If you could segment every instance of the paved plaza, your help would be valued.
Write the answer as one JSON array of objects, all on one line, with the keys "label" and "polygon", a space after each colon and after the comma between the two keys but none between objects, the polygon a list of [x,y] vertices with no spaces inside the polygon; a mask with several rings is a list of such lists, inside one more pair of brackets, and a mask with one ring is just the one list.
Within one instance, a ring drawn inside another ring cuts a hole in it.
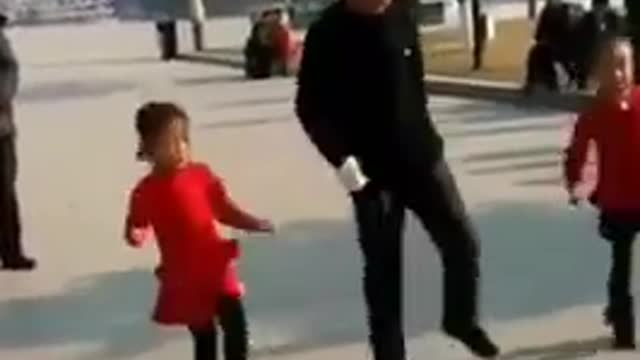
[{"label": "paved plaza", "polygon": [[[155,43],[150,25],[106,25],[75,28],[17,29],[10,33],[23,61],[23,82],[18,108],[21,195],[23,202],[26,247],[41,261],[41,267],[32,274],[0,273],[0,360],[166,360],[190,358],[190,342],[185,330],[157,328],[147,320],[156,287],[152,271],[157,259],[152,245],[141,251],[127,249],[121,237],[127,193],[145,166],[134,161],[136,145],[132,116],[137,105],[149,99],[173,99],[185,105],[192,115],[195,154],[223,175],[236,198],[255,212],[272,217],[280,229],[275,236],[242,236],[245,252],[241,268],[249,288],[247,303],[256,358],[289,360],[366,359],[364,310],[360,290],[360,261],[348,202],[342,189],[303,135],[292,113],[293,79],[246,82],[236,70],[183,63],[162,64],[155,61]],[[435,97],[429,100],[437,124],[447,141],[447,153],[483,240],[483,313],[489,328],[506,353],[503,359],[632,359],[638,354],[616,354],[606,351],[608,330],[600,322],[608,264],[606,245],[596,237],[594,211],[569,209],[561,187],[559,163],[571,120],[570,114],[461,99]],[[437,329],[441,295],[438,258],[423,231],[411,220],[405,247],[405,310],[412,359],[472,359],[459,345],[441,336]]]}]

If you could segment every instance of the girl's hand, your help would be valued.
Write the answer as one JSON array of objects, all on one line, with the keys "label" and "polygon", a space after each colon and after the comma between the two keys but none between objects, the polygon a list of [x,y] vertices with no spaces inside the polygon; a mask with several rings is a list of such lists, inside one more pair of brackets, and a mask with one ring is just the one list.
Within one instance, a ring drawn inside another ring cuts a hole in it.
[{"label": "girl's hand", "polygon": [[129,245],[136,248],[140,247],[145,243],[149,236],[149,229],[143,228],[133,228],[129,230],[126,238]]},{"label": "girl's hand", "polygon": [[579,207],[581,203],[581,199],[577,197],[574,195],[570,195],[569,202],[569,204],[573,207]]},{"label": "girl's hand", "polygon": [[271,233],[270,234],[275,232],[275,227],[273,223],[269,220],[263,219],[261,219],[257,221],[257,222],[255,230],[256,232],[269,233]]}]

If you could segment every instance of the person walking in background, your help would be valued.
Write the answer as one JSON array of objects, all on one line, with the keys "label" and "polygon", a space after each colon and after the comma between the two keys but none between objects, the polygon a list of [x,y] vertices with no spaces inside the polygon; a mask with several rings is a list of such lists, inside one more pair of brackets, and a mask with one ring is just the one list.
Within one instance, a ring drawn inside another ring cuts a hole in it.
[{"label": "person walking in background", "polygon": [[154,320],[161,324],[186,326],[192,333],[196,360],[213,360],[217,358],[217,330],[219,324],[224,333],[224,352],[226,360],[243,360],[247,358],[248,346],[247,322],[242,302],[244,287],[238,277],[235,260],[239,255],[238,243],[220,237],[215,221],[243,230],[259,232],[273,232],[273,226],[269,221],[259,219],[240,209],[229,197],[221,179],[212,173],[207,165],[191,160],[188,131],[188,115],[179,107],[170,103],[148,103],[139,109],[136,116],[136,126],[140,139],[139,159],[150,162],[152,169],[136,186],[131,194],[129,210],[125,226],[125,236],[129,245],[136,247],[142,246],[152,232],[157,239],[161,262],[157,272],[160,285]]},{"label": "person walking in background", "polygon": [[36,264],[35,260],[25,256],[22,246],[21,239],[22,235],[20,213],[16,186],[18,166],[16,143],[16,127],[14,121],[14,109],[13,104],[18,88],[18,63],[9,40],[5,32],[9,19],[8,8],[4,4],[0,9],[0,261],[4,269],[11,270],[31,270],[35,268]]},{"label": "person walking in background", "polygon": [[[565,169],[566,185],[573,205],[584,199],[590,199],[600,211],[600,235],[610,243],[612,248],[612,265],[608,285],[608,305],[605,311],[606,321],[613,326],[614,340],[613,346],[618,349],[635,349],[635,320],[631,291],[632,251],[634,239],[640,230],[640,145],[640,89],[633,85],[634,68],[631,43],[627,39],[616,38],[608,43],[598,62],[598,74],[600,86],[596,98],[580,116],[576,124],[572,140],[566,152]],[[592,141],[596,146],[598,162],[598,180],[593,194],[585,193],[583,185],[583,172],[588,156],[589,145]]]},{"label": "person walking in background", "polygon": [[431,236],[441,256],[444,269],[444,313],[441,326],[447,334],[463,343],[476,355],[487,358],[495,357],[500,351],[478,323],[479,243],[456,184],[444,157],[443,140],[435,128],[426,106],[423,63],[416,23],[409,8],[411,1],[375,0],[341,0],[331,5],[310,28],[306,37],[299,74],[296,102],[296,112],[307,135],[337,172],[353,200],[364,264],[364,290],[368,312],[371,344],[375,360],[405,360],[406,354],[402,318],[402,238],[406,208],[413,211]]}]

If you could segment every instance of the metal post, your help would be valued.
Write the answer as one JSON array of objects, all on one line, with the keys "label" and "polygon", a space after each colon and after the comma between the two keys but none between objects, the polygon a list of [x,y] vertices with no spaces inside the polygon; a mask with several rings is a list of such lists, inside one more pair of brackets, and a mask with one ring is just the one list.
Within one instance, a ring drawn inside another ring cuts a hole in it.
[{"label": "metal post", "polygon": [[486,24],[484,24],[482,11],[481,0],[472,0],[471,4],[471,8],[473,24],[474,43],[473,54],[473,70],[477,70],[481,69],[483,65],[483,61],[484,53],[486,42]]},{"label": "metal post", "polygon": [[203,51],[205,46],[204,43],[204,24],[206,20],[206,10],[202,0],[190,0],[190,11],[192,26],[192,30],[194,47],[196,51]]},{"label": "metal post", "polygon": [[528,16],[530,20],[535,20],[538,14],[538,0],[528,0]]}]

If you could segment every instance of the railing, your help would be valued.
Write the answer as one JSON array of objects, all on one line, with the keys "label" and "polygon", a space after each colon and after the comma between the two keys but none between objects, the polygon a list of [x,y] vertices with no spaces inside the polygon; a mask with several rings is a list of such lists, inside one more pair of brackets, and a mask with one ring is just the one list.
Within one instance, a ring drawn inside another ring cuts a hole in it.
[{"label": "railing", "polygon": [[61,22],[74,22],[89,21],[109,17],[113,15],[113,0],[18,0],[15,4],[13,15],[14,23],[19,24],[37,24]]}]

